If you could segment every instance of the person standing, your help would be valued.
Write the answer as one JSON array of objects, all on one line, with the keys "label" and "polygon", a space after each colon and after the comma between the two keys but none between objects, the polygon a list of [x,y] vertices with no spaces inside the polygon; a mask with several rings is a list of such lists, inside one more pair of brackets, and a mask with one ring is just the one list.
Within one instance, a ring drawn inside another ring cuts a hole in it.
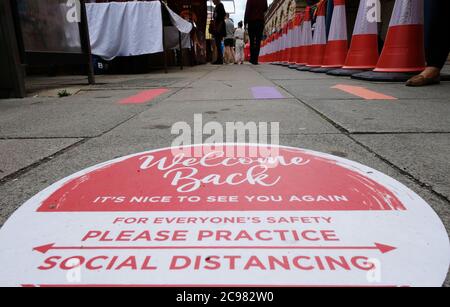
[{"label": "person standing", "polygon": [[250,45],[250,50],[251,54],[250,61],[253,65],[258,65],[258,61],[259,57],[261,42],[264,29],[265,15],[268,9],[267,0],[248,0],[247,2],[244,22],[247,28],[249,33]]},{"label": "person standing", "polygon": [[243,28],[243,23],[242,21],[238,23],[238,27],[235,32],[234,36],[235,40],[235,58],[236,64],[243,64],[245,59],[244,53],[245,41],[245,31]]},{"label": "person standing", "polygon": [[229,15],[227,12],[225,21],[226,29],[226,36],[224,42],[225,49],[224,58],[226,64],[234,64],[235,60],[235,56],[233,48],[234,46],[234,36],[235,28],[233,20],[231,20]]},{"label": "person standing", "polygon": [[217,65],[223,65],[223,55],[222,42],[226,34],[226,29],[225,22],[226,12],[224,6],[221,2],[221,0],[213,0],[215,7],[213,18],[214,18],[213,34],[217,51],[217,60],[212,64]]},{"label": "person standing", "polygon": [[450,0],[427,0],[426,6],[428,18],[425,26],[426,34],[426,55],[427,67],[423,72],[407,81],[406,85],[413,87],[431,85],[440,83],[441,70],[444,66],[450,51]]}]

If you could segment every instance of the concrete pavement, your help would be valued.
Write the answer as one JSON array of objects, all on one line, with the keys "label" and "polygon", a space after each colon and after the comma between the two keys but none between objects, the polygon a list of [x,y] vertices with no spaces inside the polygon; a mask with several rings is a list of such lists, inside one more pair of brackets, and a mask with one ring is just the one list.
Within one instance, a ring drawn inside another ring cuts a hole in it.
[{"label": "concrete pavement", "polygon": [[[439,215],[450,234],[450,162],[450,83],[426,88],[407,88],[402,84],[378,84],[291,70],[281,67],[268,65],[252,66],[227,66],[217,67],[206,65],[184,69],[184,71],[172,70],[169,74],[157,73],[133,76],[105,76],[99,78],[100,84],[87,87],[77,80],[69,79],[66,87],[76,88],[75,95],[63,98],[52,97],[58,90],[42,90],[37,96],[19,100],[0,100],[0,226],[26,200],[54,182],[84,168],[118,157],[146,150],[170,146],[174,136],[169,133],[174,122],[183,121],[192,124],[195,113],[202,113],[204,121],[215,121],[223,123],[230,121],[258,121],[280,122],[280,144],[310,149],[348,158],[378,170],[400,181],[425,199]],[[161,87],[169,89],[169,92],[145,104],[121,105],[120,100],[148,89]],[[332,87],[337,85],[356,86],[392,96],[396,100],[367,100]],[[279,99],[254,99],[252,87],[274,87],[284,98]],[[54,83],[44,79],[34,80],[37,88],[45,88]],[[450,287],[450,278],[445,284]]]}]

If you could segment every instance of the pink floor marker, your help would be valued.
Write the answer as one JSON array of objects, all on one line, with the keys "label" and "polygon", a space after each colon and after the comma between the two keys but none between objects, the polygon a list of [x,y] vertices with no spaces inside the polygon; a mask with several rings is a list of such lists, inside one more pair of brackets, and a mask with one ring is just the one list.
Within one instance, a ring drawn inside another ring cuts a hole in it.
[{"label": "pink floor marker", "polygon": [[133,96],[131,96],[121,100],[119,103],[122,104],[142,104],[150,101],[159,96],[168,92],[170,90],[166,89],[153,89],[149,90],[143,91]]},{"label": "pink floor marker", "polygon": [[337,85],[332,87],[333,89],[337,89],[361,98],[368,100],[397,100],[397,98],[370,90],[363,87],[347,85],[339,84]]}]

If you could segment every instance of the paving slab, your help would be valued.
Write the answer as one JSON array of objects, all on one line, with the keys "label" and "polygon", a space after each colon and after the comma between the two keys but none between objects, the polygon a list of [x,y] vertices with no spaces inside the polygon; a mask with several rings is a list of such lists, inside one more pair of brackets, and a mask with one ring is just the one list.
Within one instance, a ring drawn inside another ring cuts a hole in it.
[{"label": "paving slab", "polygon": [[10,140],[0,140],[0,179],[12,174],[42,160],[80,141],[82,139],[12,139]]},{"label": "paving slab", "polygon": [[212,69],[199,80],[222,81],[240,81],[242,82],[254,80],[265,80],[265,78],[261,76],[249,65],[225,65],[221,66],[215,66],[215,69]]},{"label": "paving slab", "polygon": [[429,99],[442,99],[448,101],[450,87],[450,83],[444,83],[438,86],[415,88],[411,88],[401,84],[392,84],[367,82],[345,78],[332,77],[327,79],[307,80],[273,80],[274,83],[280,86],[296,97],[303,99],[328,100],[329,99],[343,100],[352,99],[360,99],[360,97],[356,96],[334,88],[333,87],[337,85],[347,85],[360,87],[399,99],[410,99],[417,100],[421,99],[425,101]]},{"label": "paving slab", "polygon": [[335,77],[328,79],[284,80],[274,80],[273,82],[284,89],[291,94],[296,97],[303,100],[326,100],[333,99],[337,100],[360,99],[361,98],[333,88],[335,86],[339,84],[355,86],[367,86],[362,82],[349,79],[339,79]]},{"label": "paving slab", "polygon": [[450,165],[449,161],[450,153],[450,134],[397,134],[393,135],[358,135],[353,137],[393,164],[412,175],[416,179],[432,188],[432,189],[450,199]]},{"label": "paving slab", "polygon": [[350,99],[348,100],[304,100],[304,102],[331,120],[352,133],[356,133],[419,132],[450,132],[450,103],[444,100],[440,100],[430,99],[426,101],[420,100],[358,100]]},{"label": "paving slab", "polygon": [[128,105],[124,106],[117,103],[122,99],[140,92],[133,89],[133,91],[114,91],[113,95],[111,92],[81,94],[64,98],[54,98],[36,101],[36,103],[23,105],[19,104],[13,106],[9,105],[3,108],[3,104],[0,104],[0,138],[34,138],[38,137],[42,138],[57,137],[92,137],[97,136],[113,128],[120,123],[129,119],[146,108],[146,105]]},{"label": "paving slab", "polygon": [[252,87],[261,86],[270,86],[274,87],[286,98],[292,98],[292,96],[284,90],[264,80],[260,81],[243,83],[238,81],[200,81],[193,84],[190,88],[186,88],[178,92],[169,98],[168,101],[188,101],[205,100],[203,101],[212,100],[231,100],[254,99],[251,89]]},{"label": "paving slab", "polygon": [[[169,75],[159,72],[144,75],[122,76],[99,76],[99,86],[84,86],[77,95],[61,99],[37,97],[20,100],[0,101],[0,138],[17,137],[25,140],[0,140],[0,165],[9,172],[32,165],[11,180],[0,182],[0,227],[13,212],[29,198],[58,180],[93,165],[129,154],[171,146],[175,136],[171,134],[171,126],[176,122],[183,121],[192,126],[194,114],[202,113],[204,122],[215,121],[220,123],[239,121],[245,122],[276,121],[281,125],[280,144],[314,150],[350,159],[378,170],[400,181],[425,199],[438,214],[450,233],[450,214],[448,164],[445,158],[449,156],[450,140],[445,132],[449,132],[448,84],[424,89],[409,89],[400,84],[382,85],[313,73],[292,71],[287,68],[268,65],[220,66],[203,65],[179,71],[172,69]],[[367,101],[332,88],[336,83],[360,86],[400,98],[395,101]],[[117,102],[142,90],[165,86],[171,89],[169,93],[145,104],[121,106]],[[256,86],[270,86],[278,89],[286,99],[254,100],[251,89]],[[343,133],[311,109],[312,108],[354,134],[349,136]],[[66,83],[76,85],[83,80],[67,78]],[[88,140],[72,146],[80,136],[88,136]],[[61,153],[50,159],[41,159],[52,156],[56,152]],[[74,137],[69,139],[59,139],[64,136]],[[445,285],[450,286],[448,277]]]},{"label": "paving slab", "polygon": [[331,79],[336,78],[325,74],[314,73],[308,72],[304,72],[293,69],[282,67],[274,66],[275,68],[270,67],[266,67],[266,65],[262,65],[255,68],[254,69],[260,73],[264,77],[271,80],[316,80]]},{"label": "paving slab", "polygon": [[154,105],[131,120],[111,131],[112,134],[123,135],[148,135],[152,133],[156,130],[161,130],[165,129],[169,131],[173,124],[177,122],[185,122],[193,127],[195,114],[202,114],[204,124],[210,121],[221,123],[223,125],[228,122],[255,122],[257,125],[260,122],[276,122],[280,123],[280,134],[306,134],[339,133],[332,125],[296,100],[290,99],[276,100],[228,100],[188,101],[178,102],[166,100]]},{"label": "paving slab", "polygon": [[257,73],[247,65],[240,66],[238,73],[235,65],[226,65],[217,68],[216,70],[211,71],[202,77],[190,83],[189,86],[172,96],[169,100],[183,101],[206,100],[216,100],[253,99],[252,91],[252,87],[259,87],[265,86],[275,87],[285,98],[291,98],[292,96],[281,89],[276,87],[273,83]]},{"label": "paving slab", "polygon": [[[158,133],[153,133],[147,136],[120,136],[109,134],[90,140],[39,166],[22,175],[14,181],[6,182],[0,190],[0,225],[4,223],[8,216],[29,198],[41,190],[60,179],[90,166],[125,155],[160,148],[171,146],[172,139]],[[376,169],[402,182],[419,194],[439,213],[448,230],[450,230],[450,207],[448,203],[436,197],[426,189],[417,185],[371,153],[344,135],[282,135],[280,141],[282,145],[304,148],[341,156],[351,160],[359,162]]]}]

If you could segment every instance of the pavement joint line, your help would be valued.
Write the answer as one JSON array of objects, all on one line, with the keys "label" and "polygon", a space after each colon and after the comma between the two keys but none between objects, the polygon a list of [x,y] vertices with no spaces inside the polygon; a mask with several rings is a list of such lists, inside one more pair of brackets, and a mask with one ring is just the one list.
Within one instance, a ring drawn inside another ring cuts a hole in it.
[{"label": "pavement joint line", "polygon": [[18,136],[20,137],[0,137],[0,140],[49,140],[68,139],[85,139],[94,138],[98,136],[53,136],[33,137],[22,137]]},{"label": "pavement joint line", "polygon": [[[120,87],[122,88],[116,87],[118,88],[105,88],[85,89],[81,89],[80,92],[91,92],[110,91],[119,91],[136,90],[155,89],[162,88],[160,87]],[[166,86],[163,88],[174,89],[184,89],[184,87],[177,86],[177,87]]]},{"label": "pavement joint line", "polygon": [[[145,112],[149,109],[147,109],[140,112],[135,113],[135,114],[121,122],[109,129],[104,131],[96,136],[83,138],[79,141],[72,144],[64,148],[49,156],[43,158],[31,164],[0,179],[0,186],[1,186],[11,181],[16,179],[34,169],[73,149],[85,143],[90,140],[103,136],[109,133],[115,129],[136,117],[144,112]],[[159,100],[157,99],[154,103],[145,105],[151,108],[154,104],[160,103],[166,100],[183,89],[182,87],[177,90],[169,93],[169,95],[163,99]],[[205,77],[214,71],[209,71],[199,78]],[[198,80],[199,79],[194,79],[189,85]],[[59,139],[57,138],[46,138],[49,139]],[[76,139],[71,137],[70,139]],[[78,136],[77,139],[81,139]],[[5,139],[11,139],[10,137]]]},{"label": "pavement joint line", "polygon": [[270,80],[279,82],[282,81],[314,81],[327,80],[331,80],[331,78],[302,78],[300,79],[270,79]]},{"label": "pavement joint line", "polygon": [[418,185],[437,197],[442,200],[450,204],[450,198],[443,194],[438,192],[433,189],[433,186],[423,182],[416,178],[412,174],[405,170],[397,166],[384,157],[373,150],[368,146],[354,138],[350,135],[348,135],[348,137],[360,146],[376,156],[376,157],[396,170],[400,173],[405,176]]},{"label": "pavement joint line", "polygon": [[72,144],[60,150],[49,156],[43,158],[19,170],[0,179],[0,186],[1,186],[7,183],[16,179],[34,169],[60,156],[70,150],[82,144],[93,138],[86,138]]},{"label": "pavement joint line", "polygon": [[[340,131],[351,140],[362,148],[369,152],[395,170],[410,180],[414,183],[423,188],[429,192],[433,195],[447,203],[450,204],[450,198],[434,190],[432,186],[421,181],[416,178],[410,173],[394,164],[390,161],[370,148],[370,147],[362,143],[353,137],[352,133],[325,115],[315,108],[310,105],[306,102],[298,98],[297,97],[298,102],[305,106],[324,119]],[[280,87],[292,95],[292,93],[282,86]]]},{"label": "pavement joint line", "polygon": [[[271,99],[267,98],[267,99],[245,98],[237,98],[239,99],[233,98],[220,98],[220,101],[252,101],[256,102],[267,101],[277,101],[282,100],[280,101],[287,100],[298,100],[294,97],[286,97],[288,98],[283,98]],[[200,99],[198,100],[174,100],[166,101],[171,103],[174,102],[183,102],[187,101],[192,102],[200,102],[215,101],[219,99]]]},{"label": "pavement joint line", "polygon": [[102,133],[92,137],[85,138],[79,141],[74,143],[51,155],[43,158],[5,177],[0,180],[0,186],[1,186],[10,181],[16,179],[22,175],[27,173],[33,169],[38,167],[48,162],[74,148],[85,143],[86,142],[93,139],[98,138],[108,133],[142,113],[143,111],[137,113],[121,122],[109,129],[102,132]]},{"label": "pavement joint line", "polygon": [[[313,98],[303,97],[312,101],[345,101],[349,100],[356,101],[362,101],[365,103],[369,104],[369,102],[373,102],[372,103],[375,101],[380,102],[387,102],[391,100],[366,100],[362,98],[355,98],[351,97],[347,98]],[[420,98],[401,98],[401,97],[395,102],[404,101],[416,101],[421,99],[426,100],[441,100],[438,98],[434,99]]]},{"label": "pavement joint line", "polygon": [[433,134],[450,134],[450,132],[440,131],[426,131],[420,132],[422,131],[416,132],[410,131],[400,132],[402,131],[382,132],[375,132],[370,131],[366,132],[350,132],[351,135],[403,135],[401,134],[408,135],[419,135],[426,134],[424,135]]},{"label": "pavement joint line", "polygon": [[358,145],[379,159],[416,184],[426,190],[440,199],[450,204],[450,198],[434,190],[433,187],[419,180],[413,175],[405,170],[399,167],[384,157],[373,150],[368,146],[359,141],[352,136],[356,134],[350,132],[321,113],[320,112],[303,101],[299,99],[302,104],[309,107],[316,113],[321,116],[325,119],[331,124],[332,124],[351,140]]},{"label": "pavement joint line", "polygon": [[43,158],[9,175],[4,177],[5,178],[0,179],[0,187],[6,183],[18,178],[23,175],[36,168],[48,162],[74,148],[79,146],[85,143],[90,140],[100,137],[110,132],[116,128],[134,118],[143,112],[139,112],[130,117],[111,128],[105,131],[100,134],[93,137],[85,138],[66,147],[49,156]]}]

